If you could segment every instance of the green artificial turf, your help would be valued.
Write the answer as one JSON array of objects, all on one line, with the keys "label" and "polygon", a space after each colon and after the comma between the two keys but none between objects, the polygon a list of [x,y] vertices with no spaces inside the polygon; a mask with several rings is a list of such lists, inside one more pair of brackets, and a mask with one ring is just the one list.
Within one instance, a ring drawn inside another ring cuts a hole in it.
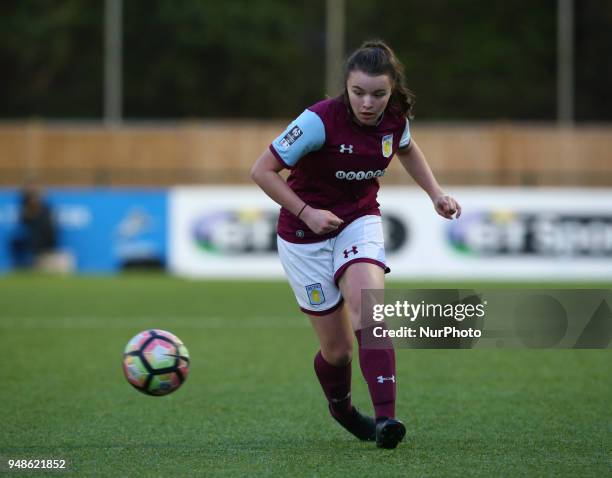
[{"label": "green artificial turf", "polygon": [[[234,282],[188,281],[162,276],[135,275],[112,278],[56,278],[24,275],[0,278],[0,460],[0,471],[5,471],[7,459],[67,459],[69,469],[51,476],[522,476],[602,476],[610,474],[612,379],[610,350],[397,350],[398,399],[396,412],[408,427],[407,439],[395,450],[380,450],[372,443],[361,443],[341,429],[328,415],[322,392],[313,372],[312,359],[318,348],[307,319],[298,311],[288,285],[283,282]],[[141,395],[125,381],[121,368],[122,350],[132,336],[148,327],[170,330],[183,340],[191,353],[191,374],[183,387],[174,394],[160,398]],[[355,360],[353,371],[353,400],[361,410],[372,412],[367,390]],[[28,472],[16,471],[13,476],[25,476]],[[30,475],[45,476],[43,470]]]}]

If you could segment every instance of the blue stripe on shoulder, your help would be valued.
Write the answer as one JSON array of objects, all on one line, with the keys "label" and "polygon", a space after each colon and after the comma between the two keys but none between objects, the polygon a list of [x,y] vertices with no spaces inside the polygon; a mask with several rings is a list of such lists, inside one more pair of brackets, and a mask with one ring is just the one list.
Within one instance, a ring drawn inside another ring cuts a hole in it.
[{"label": "blue stripe on shoulder", "polygon": [[322,119],[315,113],[307,109],[302,114],[291,123],[285,131],[272,142],[273,148],[289,168],[295,166],[302,157],[311,152],[320,149],[325,141],[325,129]]}]

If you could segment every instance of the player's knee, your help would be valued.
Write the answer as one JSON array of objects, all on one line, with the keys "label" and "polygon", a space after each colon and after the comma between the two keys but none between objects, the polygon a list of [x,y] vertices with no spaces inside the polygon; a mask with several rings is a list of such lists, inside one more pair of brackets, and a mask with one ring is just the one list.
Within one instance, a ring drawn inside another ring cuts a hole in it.
[{"label": "player's knee", "polygon": [[333,365],[338,366],[343,366],[351,362],[352,358],[353,350],[352,342],[351,344],[346,343],[344,344],[336,344],[324,351],[324,355],[326,360]]}]

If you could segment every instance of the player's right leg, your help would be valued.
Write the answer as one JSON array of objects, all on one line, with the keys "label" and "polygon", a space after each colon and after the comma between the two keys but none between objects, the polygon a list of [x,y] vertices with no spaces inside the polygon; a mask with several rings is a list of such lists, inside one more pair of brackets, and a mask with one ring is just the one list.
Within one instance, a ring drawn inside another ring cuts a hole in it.
[{"label": "player's right leg", "polygon": [[376,423],[373,418],[361,414],[351,403],[351,366],[353,346],[353,331],[343,306],[327,315],[320,316],[308,315],[320,343],[320,350],[315,357],[314,364],[315,371],[328,402],[331,415],[341,426],[361,440],[372,441],[376,439]]},{"label": "player's right leg", "polygon": [[315,371],[327,400],[330,413],[346,429],[362,440],[375,439],[375,422],[372,418],[361,415],[351,404],[351,366],[353,342],[352,328],[343,310],[343,300],[339,290],[333,279],[333,263],[332,254],[333,248],[329,240],[311,244],[293,244],[278,238],[278,249],[280,259],[301,310],[309,316],[320,343],[320,349],[315,357],[314,364]]}]

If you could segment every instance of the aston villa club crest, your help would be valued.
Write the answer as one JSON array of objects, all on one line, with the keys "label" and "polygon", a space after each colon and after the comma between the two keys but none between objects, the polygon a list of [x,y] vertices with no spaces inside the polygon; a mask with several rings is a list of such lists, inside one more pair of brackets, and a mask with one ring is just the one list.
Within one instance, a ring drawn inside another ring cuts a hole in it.
[{"label": "aston villa club crest", "polygon": [[322,285],[319,283],[308,285],[307,284],[306,289],[311,306],[312,305],[320,305],[325,301],[325,297],[323,293]]},{"label": "aston villa club crest", "polygon": [[391,135],[385,135],[382,139],[382,151],[383,157],[388,158],[392,156],[393,150],[392,145],[393,147],[393,134],[389,134]]}]

